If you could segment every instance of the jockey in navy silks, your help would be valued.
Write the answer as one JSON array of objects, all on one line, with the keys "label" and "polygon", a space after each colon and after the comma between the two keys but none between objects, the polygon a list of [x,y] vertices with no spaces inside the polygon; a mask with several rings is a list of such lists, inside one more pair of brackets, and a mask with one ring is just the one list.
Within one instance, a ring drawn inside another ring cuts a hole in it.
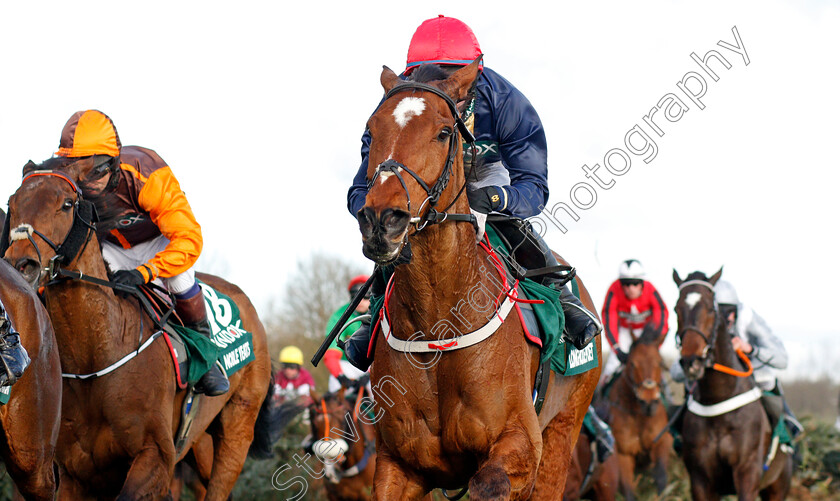
[{"label": "jockey in navy silks", "polygon": [[[509,82],[491,69],[480,66],[480,73],[475,83],[474,98],[459,104],[459,110],[463,105],[462,117],[475,136],[478,156],[475,172],[468,179],[467,194],[471,210],[479,222],[479,239],[488,213],[495,212],[523,219],[537,215],[548,201],[546,137],[539,117],[527,98]],[[402,78],[409,79],[418,67],[439,71],[441,80],[459,68],[469,64],[483,54],[471,29],[459,19],[441,16],[424,21],[413,35],[408,51],[407,64]],[[552,281],[560,291],[566,322],[564,337],[581,349],[600,332],[601,327],[597,318],[586,310],[560,277],[549,275],[542,279],[543,285],[552,285]],[[348,210],[355,216],[364,205],[368,190],[367,171],[371,138],[367,130],[362,138],[362,162],[348,193]],[[357,331],[343,346],[349,362],[361,370],[366,371],[372,361],[367,356],[371,330],[366,326]],[[543,266],[551,266],[559,264],[541,237],[527,226],[529,235],[522,234],[522,227],[511,228],[497,227],[509,239],[530,240],[536,254],[542,254]],[[384,284],[374,283],[374,296],[384,292]]]}]

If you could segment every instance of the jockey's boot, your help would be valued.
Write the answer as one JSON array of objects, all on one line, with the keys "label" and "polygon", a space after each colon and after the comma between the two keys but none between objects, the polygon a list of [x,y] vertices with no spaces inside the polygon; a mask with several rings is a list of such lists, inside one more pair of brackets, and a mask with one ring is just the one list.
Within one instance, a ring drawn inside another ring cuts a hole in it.
[{"label": "jockey's boot", "polygon": [[791,439],[794,440],[805,431],[803,426],[794,415],[792,411],[789,407],[784,396],[782,396],[783,410],[783,417],[791,435]]},{"label": "jockey's boot", "polygon": [[615,444],[615,440],[610,428],[598,415],[591,404],[588,411],[595,429],[596,450],[599,462],[603,463],[610,455],[614,453]]},{"label": "jockey's boot", "polygon": [[[582,349],[597,335],[601,332],[601,325],[599,320],[583,306],[580,300],[571,291],[569,287],[563,286],[559,286],[560,296],[560,300],[565,318],[565,328],[563,333],[563,337],[570,342],[578,349]],[[543,280],[545,285],[551,285],[551,278]]]},{"label": "jockey's boot", "polygon": [[[186,298],[176,297],[176,312],[183,322],[185,327],[196,331],[210,339],[212,334],[208,319],[203,295],[199,287],[196,293]],[[193,388],[196,393],[201,393],[211,396],[217,396],[226,393],[229,389],[229,381],[219,365],[215,363],[200,379]]]},{"label": "jockey's boot", "polygon": [[369,322],[363,322],[361,327],[356,330],[348,340],[338,342],[339,347],[343,349],[348,362],[361,371],[366,372],[372,363],[373,358],[367,355],[369,346],[371,339],[371,327]]},{"label": "jockey's boot", "polygon": [[0,308],[0,361],[2,361],[2,368],[0,368],[0,386],[10,386],[16,382],[21,376],[31,361],[26,350],[20,342],[19,334],[13,330],[11,323],[5,316],[5,314]]}]

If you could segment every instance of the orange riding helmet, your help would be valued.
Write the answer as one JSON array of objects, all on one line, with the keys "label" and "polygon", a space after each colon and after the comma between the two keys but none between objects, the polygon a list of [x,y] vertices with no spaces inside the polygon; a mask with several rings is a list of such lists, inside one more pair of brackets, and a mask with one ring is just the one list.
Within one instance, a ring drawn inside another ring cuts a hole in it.
[{"label": "orange riding helmet", "polygon": [[55,155],[66,157],[82,157],[94,155],[106,155],[112,157],[120,156],[121,143],[117,131],[111,119],[103,113],[97,110],[78,111],[68,120],[62,131],[59,148]]}]

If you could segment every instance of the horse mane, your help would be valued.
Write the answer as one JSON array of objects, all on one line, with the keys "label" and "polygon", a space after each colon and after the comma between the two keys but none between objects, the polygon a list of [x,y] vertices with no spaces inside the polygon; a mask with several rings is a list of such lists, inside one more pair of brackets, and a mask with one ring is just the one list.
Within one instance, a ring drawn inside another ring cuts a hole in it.
[{"label": "horse mane", "polygon": [[460,67],[456,66],[444,66],[428,63],[419,66],[410,74],[407,80],[422,83],[429,83],[435,81],[445,80]]}]

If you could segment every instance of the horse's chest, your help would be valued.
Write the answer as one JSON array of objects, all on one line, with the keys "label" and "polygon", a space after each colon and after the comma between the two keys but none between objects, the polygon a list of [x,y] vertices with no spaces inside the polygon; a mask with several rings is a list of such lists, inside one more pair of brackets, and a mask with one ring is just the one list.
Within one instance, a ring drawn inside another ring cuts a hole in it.
[{"label": "horse's chest", "polygon": [[421,469],[433,470],[438,469],[451,470],[464,464],[465,456],[471,458],[478,452],[488,450],[491,444],[488,426],[473,416],[456,407],[448,409],[435,408],[433,413],[430,409],[411,408],[391,413],[380,428],[381,436],[387,449],[411,464],[420,465]]}]

